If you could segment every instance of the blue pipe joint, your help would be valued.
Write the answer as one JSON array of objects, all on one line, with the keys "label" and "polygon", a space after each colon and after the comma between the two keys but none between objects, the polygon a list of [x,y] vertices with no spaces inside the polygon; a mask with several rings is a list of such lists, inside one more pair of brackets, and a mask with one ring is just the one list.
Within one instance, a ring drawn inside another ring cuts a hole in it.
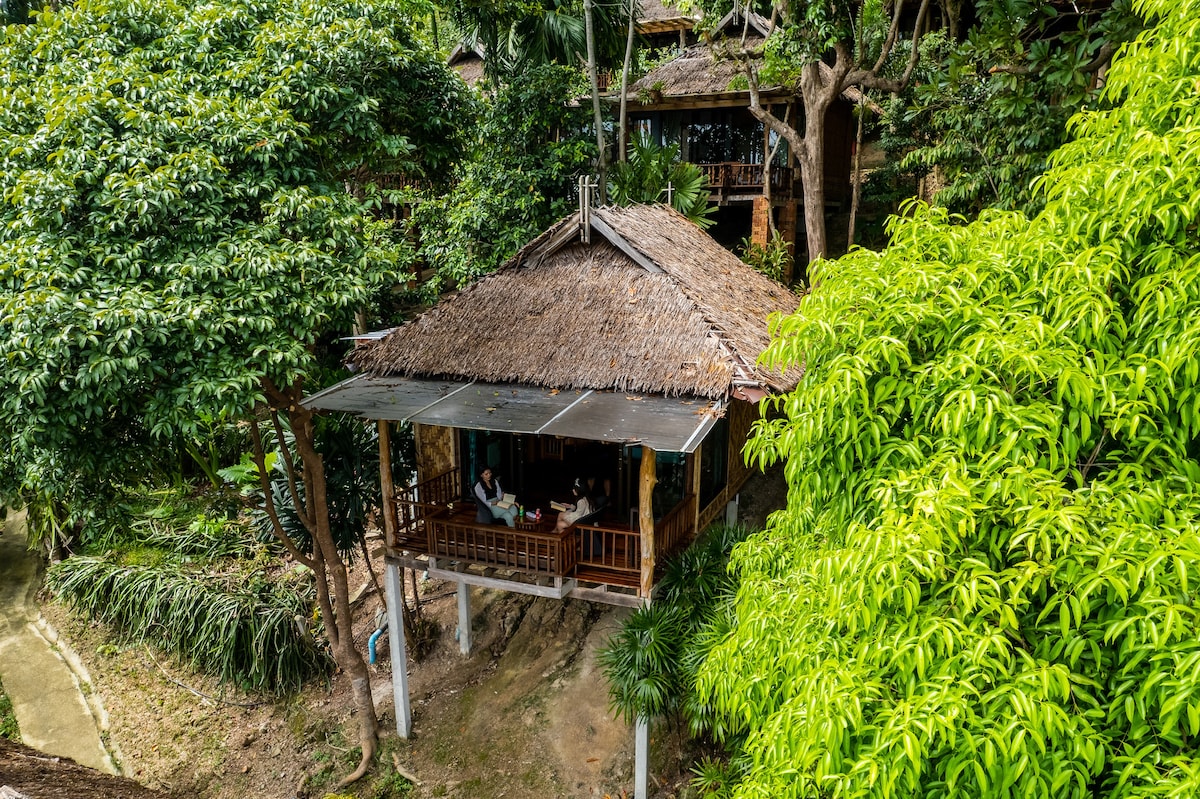
[{"label": "blue pipe joint", "polygon": [[375,665],[377,658],[376,647],[378,639],[387,630],[386,625],[379,628],[370,636],[368,643],[369,659],[369,665]]}]

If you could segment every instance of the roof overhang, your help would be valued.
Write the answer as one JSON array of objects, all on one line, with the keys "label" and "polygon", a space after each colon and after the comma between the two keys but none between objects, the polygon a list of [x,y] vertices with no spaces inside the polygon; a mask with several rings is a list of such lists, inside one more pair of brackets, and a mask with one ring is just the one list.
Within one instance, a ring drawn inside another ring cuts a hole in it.
[{"label": "roof overhang", "polygon": [[693,452],[724,413],[727,401],[606,391],[545,389],[521,384],[500,384],[471,381],[357,375],[304,399],[302,404],[309,409],[349,413],[364,419],[401,421],[440,426],[522,434],[547,435],[651,447],[656,451]]}]

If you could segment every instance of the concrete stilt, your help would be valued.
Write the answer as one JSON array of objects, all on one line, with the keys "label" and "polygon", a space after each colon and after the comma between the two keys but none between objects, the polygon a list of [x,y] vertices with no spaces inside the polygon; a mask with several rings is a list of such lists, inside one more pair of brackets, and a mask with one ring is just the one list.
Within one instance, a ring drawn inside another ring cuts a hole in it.
[{"label": "concrete stilt", "polygon": [[639,717],[635,726],[635,786],[634,799],[647,799],[648,794],[649,750],[649,724],[647,719]]},{"label": "concrete stilt", "polygon": [[460,652],[465,656],[470,654],[471,648],[471,627],[470,598],[469,594],[470,586],[464,582],[459,582],[458,587],[458,623]]},{"label": "concrete stilt", "polygon": [[735,495],[733,499],[727,504],[725,514],[725,520],[727,525],[732,526],[736,525],[738,520],[739,495]]},{"label": "concrete stilt", "polygon": [[402,587],[400,568],[395,564],[387,562],[385,570],[385,585],[389,630],[389,640],[392,669],[392,681],[397,733],[404,738],[409,738],[412,728],[412,716],[408,685],[406,645],[403,622],[401,617]]}]

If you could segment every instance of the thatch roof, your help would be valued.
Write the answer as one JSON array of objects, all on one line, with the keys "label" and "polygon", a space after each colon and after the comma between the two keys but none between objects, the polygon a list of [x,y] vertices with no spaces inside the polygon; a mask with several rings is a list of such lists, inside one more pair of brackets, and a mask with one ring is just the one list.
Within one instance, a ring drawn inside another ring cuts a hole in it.
[{"label": "thatch roof", "polygon": [[[631,100],[646,92],[659,92],[665,97],[684,97],[727,93],[735,90],[730,87],[736,79],[743,78],[740,82],[744,87],[744,79],[740,66],[735,60],[726,58],[715,58],[711,47],[705,44],[698,44],[687,48],[676,57],[660,65],[629,86],[628,95]],[[762,39],[747,40],[747,47],[761,45]],[[764,87],[765,92],[772,92],[776,87]]]},{"label": "thatch roof", "polygon": [[[688,98],[736,93],[740,104],[748,104],[749,93],[740,65],[735,59],[721,56],[719,49],[707,44],[697,44],[686,49],[675,58],[657,67],[629,86],[627,97],[634,101],[656,92],[662,95],[662,100],[655,99],[644,106]],[[793,92],[779,85],[759,86],[764,99],[777,99],[783,96],[791,96]],[[856,104],[863,98],[858,87],[847,87],[840,95],[843,99]],[[761,47],[764,40],[750,35],[745,42],[745,48],[751,50]],[[828,81],[833,79],[833,70],[822,62],[820,67],[823,78]],[[879,114],[883,110],[872,102],[872,108]],[[740,88],[732,88],[736,83]]]},{"label": "thatch roof", "polygon": [[447,65],[453,69],[468,86],[475,86],[484,78],[484,63],[485,57],[483,47],[476,43],[470,44],[458,43],[447,58]]},{"label": "thatch roof", "polygon": [[526,246],[496,272],[481,279],[380,340],[363,345],[350,357],[355,368],[370,375],[462,379],[524,384],[555,389],[589,389],[715,398],[734,394],[748,399],[793,387],[800,376],[799,369],[780,374],[760,367],[754,362],[768,343],[767,316],[774,312],[793,313],[799,301],[792,292],[750,268],[680,214],[664,206],[593,209],[590,245],[581,243],[579,213],[563,221]]},{"label": "thatch roof", "polygon": [[68,758],[48,755],[22,744],[0,738],[0,788],[7,787],[9,792],[0,791],[0,795],[11,795],[12,791],[30,799],[79,799],[83,797],[94,797],[106,799],[168,799],[166,794],[145,787],[130,779],[110,775],[78,764]]}]

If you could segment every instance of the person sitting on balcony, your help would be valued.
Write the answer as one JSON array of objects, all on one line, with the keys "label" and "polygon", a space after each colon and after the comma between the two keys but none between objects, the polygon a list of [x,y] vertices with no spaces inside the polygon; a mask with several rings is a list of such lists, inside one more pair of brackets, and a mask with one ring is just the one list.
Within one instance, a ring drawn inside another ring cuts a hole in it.
[{"label": "person sitting on balcony", "polygon": [[577,479],[573,487],[574,503],[565,505],[559,515],[556,526],[555,532],[560,533],[576,521],[592,512],[592,507],[585,490],[583,482]]},{"label": "person sitting on balcony", "polygon": [[510,504],[506,507],[502,507],[498,504],[503,502],[505,495],[501,485],[490,467],[485,467],[474,486],[473,491],[477,500],[489,509],[494,519],[503,519],[509,527],[515,527],[516,504]]}]

